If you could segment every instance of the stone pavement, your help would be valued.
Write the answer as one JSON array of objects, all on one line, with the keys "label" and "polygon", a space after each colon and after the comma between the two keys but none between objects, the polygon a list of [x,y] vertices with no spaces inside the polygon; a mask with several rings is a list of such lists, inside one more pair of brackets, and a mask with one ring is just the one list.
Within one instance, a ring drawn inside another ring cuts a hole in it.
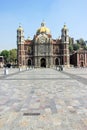
[{"label": "stone pavement", "polygon": [[13,74],[5,76],[0,77],[0,130],[87,130],[87,68],[81,69],[73,69],[75,68],[69,69],[65,69],[65,70],[61,72],[57,70],[48,68],[47,69],[41,68],[43,69],[31,69],[21,72],[17,72]]}]

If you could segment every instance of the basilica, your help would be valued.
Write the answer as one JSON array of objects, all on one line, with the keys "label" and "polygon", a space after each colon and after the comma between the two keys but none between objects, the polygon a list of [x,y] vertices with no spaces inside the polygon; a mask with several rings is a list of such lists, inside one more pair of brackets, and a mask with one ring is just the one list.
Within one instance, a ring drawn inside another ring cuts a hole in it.
[{"label": "basilica", "polygon": [[24,36],[24,30],[20,25],[19,28],[17,30],[17,56],[18,66],[33,66],[37,68],[43,67],[47,68],[56,66],[58,65],[62,65],[68,67],[70,66],[70,62],[69,47],[69,35],[68,33],[69,31],[66,25],[64,24],[63,28],[61,30],[61,37],[57,39],[53,39],[50,29],[48,28],[44,22],[42,22],[40,27],[37,29],[35,34],[34,35],[33,40],[32,38],[31,40],[29,36],[28,39],[25,39]]}]

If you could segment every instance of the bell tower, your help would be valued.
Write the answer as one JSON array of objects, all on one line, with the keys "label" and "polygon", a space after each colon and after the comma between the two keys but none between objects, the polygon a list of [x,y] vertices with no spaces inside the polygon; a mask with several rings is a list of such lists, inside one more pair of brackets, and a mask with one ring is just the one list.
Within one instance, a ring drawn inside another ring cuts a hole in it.
[{"label": "bell tower", "polygon": [[24,31],[22,27],[20,25],[19,28],[17,30],[17,56],[18,62],[17,60],[18,66],[24,66],[25,64],[25,57],[24,44]]},{"label": "bell tower", "polygon": [[64,66],[69,67],[70,63],[69,58],[69,38],[68,31],[69,31],[66,25],[64,23],[64,26],[61,31],[61,40],[62,44],[61,42],[62,46],[62,50],[63,60],[62,58],[63,62],[62,60]]}]

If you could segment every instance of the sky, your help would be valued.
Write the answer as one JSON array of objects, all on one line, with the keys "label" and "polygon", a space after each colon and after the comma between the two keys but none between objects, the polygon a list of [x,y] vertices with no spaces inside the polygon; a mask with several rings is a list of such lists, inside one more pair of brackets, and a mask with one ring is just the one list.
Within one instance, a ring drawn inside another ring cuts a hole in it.
[{"label": "sky", "polygon": [[66,24],[69,30],[69,36],[72,37],[76,40],[82,38],[85,40],[87,40],[87,0],[0,0],[0,51],[5,50],[9,50],[15,48],[17,48],[17,28],[19,27],[20,23],[24,30],[24,35],[26,40],[29,35],[31,38],[32,39],[34,35],[35,35],[38,28],[40,28],[41,24],[42,21],[44,20],[46,24],[47,27],[51,30],[52,38],[55,39],[57,39],[60,35],[61,37],[61,29],[63,28],[64,24]]}]

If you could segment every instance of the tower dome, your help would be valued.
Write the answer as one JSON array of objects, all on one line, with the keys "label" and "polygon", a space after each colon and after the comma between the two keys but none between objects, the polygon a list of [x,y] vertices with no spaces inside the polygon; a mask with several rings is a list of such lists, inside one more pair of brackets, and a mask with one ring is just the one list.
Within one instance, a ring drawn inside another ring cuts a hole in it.
[{"label": "tower dome", "polygon": [[43,22],[42,21],[41,26],[37,31],[36,34],[38,34],[43,33],[50,34],[50,29],[46,27],[45,23]]},{"label": "tower dome", "polygon": [[20,24],[17,30],[18,31],[23,31],[24,30]]},{"label": "tower dome", "polygon": [[68,29],[66,25],[65,23],[62,29],[63,30],[68,30]]}]

